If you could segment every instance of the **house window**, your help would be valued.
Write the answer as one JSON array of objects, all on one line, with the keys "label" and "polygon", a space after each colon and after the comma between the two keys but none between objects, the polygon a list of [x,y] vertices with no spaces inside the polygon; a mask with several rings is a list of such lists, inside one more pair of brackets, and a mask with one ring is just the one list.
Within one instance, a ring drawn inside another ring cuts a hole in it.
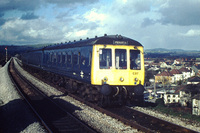
[{"label": "house window", "polygon": [[195,99],[195,104],[198,104],[198,100]]}]

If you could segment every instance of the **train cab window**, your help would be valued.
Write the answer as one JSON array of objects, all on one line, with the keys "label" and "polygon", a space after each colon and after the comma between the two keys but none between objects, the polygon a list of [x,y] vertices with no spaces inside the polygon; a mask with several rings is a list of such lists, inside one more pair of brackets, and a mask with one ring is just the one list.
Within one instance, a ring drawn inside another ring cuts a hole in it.
[{"label": "train cab window", "polygon": [[130,50],[130,69],[139,70],[141,69],[141,64],[140,51],[138,50]]},{"label": "train cab window", "polygon": [[127,69],[127,53],[125,49],[115,49],[115,65],[116,69]]},{"label": "train cab window", "polygon": [[100,49],[99,52],[99,59],[100,69],[110,69],[112,66],[112,56],[111,49]]}]

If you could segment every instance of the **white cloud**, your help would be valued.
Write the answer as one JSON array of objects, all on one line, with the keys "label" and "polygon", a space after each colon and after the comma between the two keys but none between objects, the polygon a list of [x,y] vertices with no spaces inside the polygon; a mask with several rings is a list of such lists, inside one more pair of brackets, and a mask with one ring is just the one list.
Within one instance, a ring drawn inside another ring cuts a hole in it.
[{"label": "white cloud", "polygon": [[81,30],[76,32],[75,33],[75,34],[77,37],[86,36],[88,32],[88,30]]},{"label": "white cloud", "polygon": [[[63,30],[56,25],[59,23],[52,23],[50,26],[49,22],[42,19],[38,19],[30,21],[23,20],[19,19],[14,19],[16,20],[11,20],[6,22],[1,28],[0,35],[0,39],[8,41],[12,41],[12,43],[17,44],[24,44],[45,43],[45,42],[48,43],[57,41],[61,41],[64,36],[64,32],[67,32],[65,31],[61,31]],[[60,25],[63,25],[63,23],[60,23]],[[68,28],[63,28],[66,29]]]},{"label": "white cloud", "polygon": [[102,23],[107,17],[106,14],[100,13],[98,13],[97,9],[94,8],[84,14],[83,16],[89,21],[94,22],[98,22]]},{"label": "white cloud", "polygon": [[180,33],[181,36],[193,37],[198,36],[200,37],[200,30],[197,30],[191,29],[189,30],[185,33]]}]

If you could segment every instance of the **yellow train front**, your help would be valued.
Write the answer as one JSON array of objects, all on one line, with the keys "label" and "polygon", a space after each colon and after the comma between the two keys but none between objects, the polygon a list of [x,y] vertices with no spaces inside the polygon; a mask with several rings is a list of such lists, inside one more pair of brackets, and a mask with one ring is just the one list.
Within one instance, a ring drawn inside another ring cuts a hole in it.
[{"label": "yellow train front", "polygon": [[145,74],[144,61],[143,46],[138,42],[134,40],[120,36],[116,36],[116,38],[111,41],[107,41],[96,43],[93,47],[91,71],[91,84],[96,86],[101,93],[102,97],[101,101],[102,105],[108,105],[112,102],[123,104],[128,100],[131,102],[136,102],[141,104],[143,102],[144,82]]}]

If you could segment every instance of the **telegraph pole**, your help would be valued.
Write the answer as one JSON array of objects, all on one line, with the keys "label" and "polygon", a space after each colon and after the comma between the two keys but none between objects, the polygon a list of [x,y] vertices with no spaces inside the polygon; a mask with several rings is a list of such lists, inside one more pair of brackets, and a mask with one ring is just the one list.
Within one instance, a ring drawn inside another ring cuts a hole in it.
[{"label": "telegraph pole", "polygon": [[7,57],[7,47],[5,48],[6,52],[6,58],[5,62],[7,63],[8,58]]}]

